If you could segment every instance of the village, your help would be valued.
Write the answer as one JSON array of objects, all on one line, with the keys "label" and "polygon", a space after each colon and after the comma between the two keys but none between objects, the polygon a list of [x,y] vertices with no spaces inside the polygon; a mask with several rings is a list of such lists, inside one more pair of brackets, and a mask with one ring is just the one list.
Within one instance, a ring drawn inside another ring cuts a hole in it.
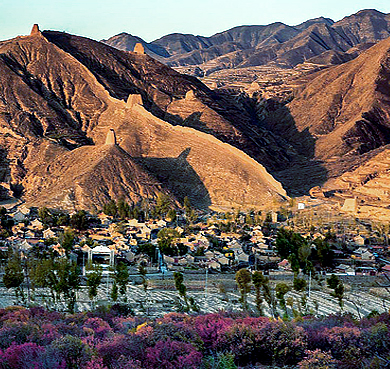
[{"label": "village", "polygon": [[[292,204],[289,209],[284,208],[270,212],[251,211],[201,212],[187,209],[182,211],[167,211],[165,216],[145,219],[141,215],[137,219],[110,215],[109,207],[95,215],[80,211],[69,215],[45,209],[31,209],[23,205],[9,210],[1,209],[1,274],[4,275],[10,250],[17,251],[23,258],[46,252],[58,258],[69,258],[77,262],[84,282],[88,271],[88,265],[96,264],[101,267],[103,278],[97,300],[110,300],[109,296],[115,265],[121,262],[126,265],[129,273],[128,293],[139,296],[131,300],[136,311],[138,302],[143,299],[143,309],[147,299],[138,286],[143,282],[139,267],[144,267],[150,293],[163,291],[165,297],[160,296],[162,306],[169,294],[172,301],[171,308],[174,312],[173,272],[183,273],[187,282],[188,290],[196,296],[202,310],[207,311],[241,307],[232,305],[232,301],[238,303],[239,296],[234,277],[237,271],[244,268],[251,271],[260,270],[274,284],[278,281],[289,283],[299,274],[309,281],[308,295],[318,293],[321,301],[325,278],[334,274],[346,281],[349,292],[353,294],[360,288],[360,293],[366,290],[370,307],[364,307],[364,301],[360,301],[362,311],[386,310],[390,303],[390,296],[382,286],[388,281],[384,277],[390,270],[388,230],[383,224],[359,221],[350,214],[340,215],[338,208],[330,215],[332,209],[328,207],[325,212],[316,204],[308,202]],[[322,240],[328,246],[327,260],[322,262],[313,259],[313,273],[303,275],[301,269],[295,271],[290,258],[282,258],[276,244],[281,229],[287,229],[300,234],[310,248],[310,254],[317,255],[317,240]],[[337,302],[329,298],[327,303],[335,306],[327,309],[325,303],[321,303],[325,313],[338,310]],[[72,234],[70,249],[64,242],[65,234]],[[90,301],[85,297],[84,309],[90,308]],[[318,302],[309,302],[313,309],[318,307]],[[356,311],[356,301],[349,307]]]}]

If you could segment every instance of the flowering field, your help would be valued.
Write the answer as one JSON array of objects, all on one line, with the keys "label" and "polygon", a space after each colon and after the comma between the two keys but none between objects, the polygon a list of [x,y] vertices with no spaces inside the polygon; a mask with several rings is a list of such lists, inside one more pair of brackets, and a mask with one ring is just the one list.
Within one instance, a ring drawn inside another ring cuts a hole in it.
[{"label": "flowering field", "polygon": [[390,354],[390,315],[385,313],[358,320],[349,315],[332,315],[322,318],[306,317],[287,322],[266,317],[253,317],[237,313],[224,312],[202,315],[191,315],[172,313],[156,319],[127,315],[125,306],[115,305],[113,307],[73,315],[51,312],[39,307],[30,308],[12,307],[0,310],[0,368],[26,368],[41,369],[72,368],[99,369],[108,368],[153,369],[195,368],[224,369],[242,367],[286,367],[306,369],[311,368],[384,368],[389,364]]}]

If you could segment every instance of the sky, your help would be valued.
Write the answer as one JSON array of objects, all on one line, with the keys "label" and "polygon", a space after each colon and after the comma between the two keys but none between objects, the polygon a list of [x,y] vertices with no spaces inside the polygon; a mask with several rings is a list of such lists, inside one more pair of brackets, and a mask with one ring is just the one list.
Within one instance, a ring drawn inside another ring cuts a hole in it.
[{"label": "sky", "polygon": [[97,0],[0,0],[0,41],[29,33],[33,24],[38,23],[41,30],[56,30],[84,36],[98,40],[124,32],[140,37],[149,42],[167,34],[176,32],[207,36],[241,25],[263,25],[275,22],[282,22],[292,26],[312,18],[323,16],[337,21],[362,9],[376,9],[385,13],[390,13],[390,0],[250,0]]}]

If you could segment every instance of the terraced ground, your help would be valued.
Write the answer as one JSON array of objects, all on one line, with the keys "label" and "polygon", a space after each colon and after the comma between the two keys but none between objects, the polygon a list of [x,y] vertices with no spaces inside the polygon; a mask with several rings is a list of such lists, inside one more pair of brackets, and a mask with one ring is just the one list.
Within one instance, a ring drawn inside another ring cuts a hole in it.
[{"label": "terraced ground", "polygon": [[[242,306],[239,302],[240,295],[235,286],[234,275],[209,275],[207,289],[205,283],[204,275],[197,275],[195,279],[185,280],[188,290],[188,296],[193,297],[201,312],[210,313],[225,310],[240,311]],[[177,312],[183,301],[174,288],[174,280],[170,277],[165,280],[157,279],[149,280],[149,290],[145,293],[141,285],[129,284],[127,288],[127,301],[136,314],[147,314],[151,316],[160,316],[170,312]],[[346,290],[342,312],[349,312],[358,317],[363,317],[375,309],[380,313],[390,310],[390,294],[384,289],[376,287],[368,287],[346,285]],[[308,303],[307,310],[318,316],[327,315],[339,312],[340,308],[337,300],[330,295],[328,289],[313,285],[313,289],[307,299]],[[88,297],[87,287],[83,285],[78,294],[77,311],[85,311],[91,309],[92,305]],[[13,291],[0,286],[0,307],[3,308],[17,303]],[[111,288],[110,281],[103,281],[96,299],[95,304],[108,304]],[[293,309],[298,310],[301,299],[301,294],[291,291],[284,297],[292,297],[294,301]],[[254,290],[248,297],[249,308],[256,311],[255,297]],[[36,291],[36,296],[45,296],[48,301],[49,290],[40,289]],[[55,308],[61,311],[66,311],[66,302],[59,302]],[[35,303],[46,305],[47,301],[41,297],[37,297]],[[266,303],[263,303],[265,315],[271,316],[271,312]],[[288,311],[291,316],[293,311],[289,306]],[[282,310],[278,306],[278,310],[282,315]],[[371,281],[375,284],[375,278]],[[225,286],[225,292],[221,286]],[[272,280],[271,284],[276,283]]]}]

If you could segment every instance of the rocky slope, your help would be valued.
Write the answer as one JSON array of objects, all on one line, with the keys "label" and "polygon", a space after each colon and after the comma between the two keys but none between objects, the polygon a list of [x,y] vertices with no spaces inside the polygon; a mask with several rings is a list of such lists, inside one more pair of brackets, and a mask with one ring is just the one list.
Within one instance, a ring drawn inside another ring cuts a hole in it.
[{"label": "rocky slope", "polygon": [[[363,192],[374,184],[381,188],[378,193],[383,193],[385,186],[379,185],[379,178],[387,178],[387,171],[383,163],[388,151],[390,140],[390,37],[370,48],[355,59],[344,64],[321,71],[313,75],[310,80],[297,89],[291,102],[270,113],[264,120],[270,130],[281,135],[285,135],[297,144],[302,141],[302,135],[296,134],[306,132],[312,139],[310,145],[313,159],[304,165],[292,167],[274,174],[281,180],[293,186],[309,184],[312,186],[316,183],[322,185],[326,191],[345,191],[354,190]],[[373,197],[377,196],[373,190]],[[372,169],[378,166],[378,170]]]},{"label": "rocky slope", "polygon": [[[184,34],[171,34],[149,43],[142,42],[146,46],[147,51],[164,63],[173,67],[198,66],[193,71],[196,75],[208,74],[219,69],[264,65],[272,62],[284,66],[291,67],[322,54],[332,50],[339,53],[345,53],[352,48],[358,46],[354,53],[349,53],[349,59],[357,55],[361,45],[371,44],[384,39],[390,35],[390,15],[374,10],[363,10],[337,22],[323,17],[313,19],[296,26],[289,26],[279,22],[264,26],[241,26],[207,37]],[[134,36],[123,33],[103,41],[106,43],[124,50],[132,51],[134,46]],[[339,63],[341,59],[325,57],[316,60],[316,62]]]},{"label": "rocky slope", "polygon": [[[227,143],[231,141],[238,147],[248,145],[247,151],[261,157],[260,143],[255,139],[257,132],[251,128],[253,118],[247,108],[228,95],[217,95],[197,80],[180,74],[144,55],[124,52],[91,40],[56,32],[40,32],[36,30],[33,34],[0,43],[0,143],[3,154],[1,158],[2,180],[5,187],[12,185],[15,194],[20,194],[29,205],[95,209],[111,198],[124,198],[135,204],[145,197],[153,200],[158,192],[165,192],[175,201],[180,202],[187,194],[195,205],[203,208],[212,205],[235,206],[263,206],[274,199],[281,199],[287,195],[282,186],[269,175],[265,168],[245,153]],[[109,129],[115,129],[119,145],[105,144]],[[199,105],[182,104],[193,96]],[[205,115],[195,123],[186,116],[200,115]]]}]

